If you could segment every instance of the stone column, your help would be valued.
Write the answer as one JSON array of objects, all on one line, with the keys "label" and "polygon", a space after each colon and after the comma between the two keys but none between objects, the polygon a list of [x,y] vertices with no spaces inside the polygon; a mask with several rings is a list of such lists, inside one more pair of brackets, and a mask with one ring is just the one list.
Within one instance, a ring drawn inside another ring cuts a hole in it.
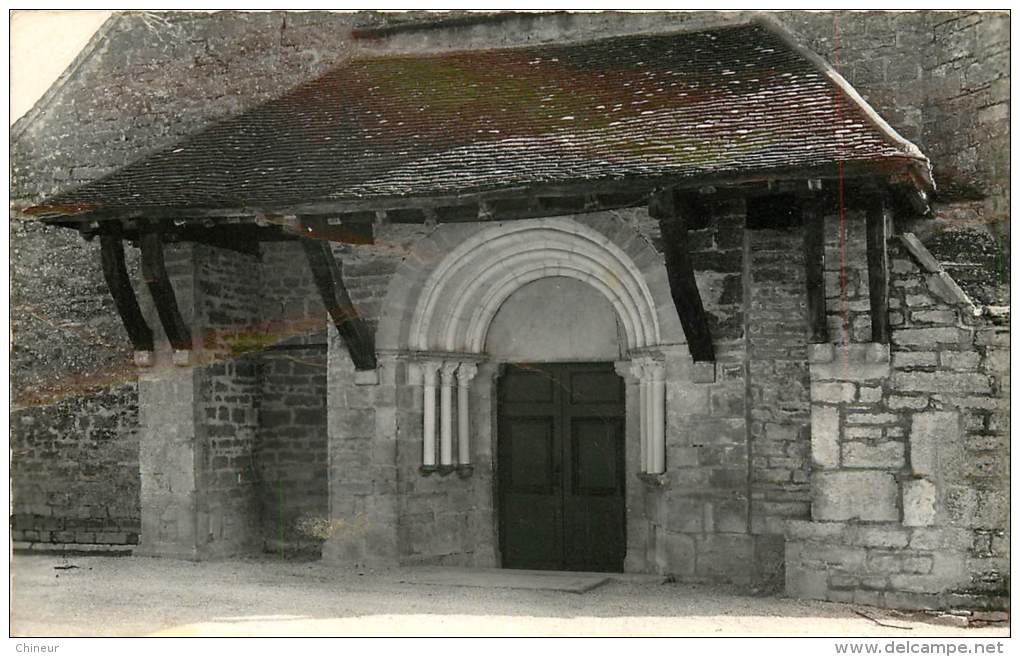
[{"label": "stone column", "polygon": [[426,361],[419,364],[422,370],[423,382],[423,451],[422,464],[427,467],[436,466],[436,394],[437,372],[442,364],[437,361]]},{"label": "stone column", "polygon": [[641,450],[641,472],[659,474],[665,471],[665,372],[664,363],[649,357],[640,357],[633,360],[630,373],[638,380],[640,402]]},{"label": "stone column", "polygon": [[471,380],[476,376],[478,369],[475,363],[461,363],[457,371],[458,385],[458,399],[457,403],[458,415],[458,464],[467,465],[471,463],[470,448],[469,388]]},{"label": "stone column", "polygon": [[441,408],[440,423],[441,430],[440,437],[440,466],[453,466],[453,388],[455,381],[455,374],[460,365],[458,362],[446,361],[441,368],[441,397],[440,404]]},{"label": "stone column", "polygon": [[651,406],[649,418],[651,425],[648,432],[649,436],[650,457],[648,472],[655,474],[665,473],[665,371],[664,363],[652,360],[646,368],[649,372]]},{"label": "stone column", "polygon": [[645,376],[644,359],[634,359],[631,364],[630,370],[632,375],[638,382],[639,394],[639,406],[640,414],[639,418],[640,434],[640,471],[645,473],[648,469],[649,455],[648,424],[647,420],[649,405],[648,382]]}]

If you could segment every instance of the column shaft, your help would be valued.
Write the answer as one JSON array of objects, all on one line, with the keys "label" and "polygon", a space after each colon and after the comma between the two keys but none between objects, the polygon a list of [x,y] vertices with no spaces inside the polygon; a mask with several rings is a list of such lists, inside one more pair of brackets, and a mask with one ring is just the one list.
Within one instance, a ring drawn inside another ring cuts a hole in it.
[{"label": "column shaft", "polygon": [[440,425],[441,429],[440,440],[440,465],[448,466],[453,464],[453,408],[452,395],[454,380],[454,373],[458,367],[458,363],[448,363],[443,364],[441,375],[441,389],[440,404],[441,408]]},{"label": "column shaft", "polygon": [[426,466],[434,466],[436,462],[436,419],[435,415],[436,405],[436,383],[438,363],[422,363],[423,372],[423,416],[424,420],[423,435],[423,454],[422,463]]},{"label": "column shaft", "polygon": [[458,383],[458,398],[457,402],[458,418],[458,431],[457,435],[458,445],[458,463],[462,465],[470,464],[471,460],[470,453],[470,426],[469,403],[469,390],[470,382],[477,373],[477,366],[472,363],[462,363],[457,371]]},{"label": "column shaft", "polygon": [[652,437],[651,462],[650,472],[661,475],[665,470],[665,394],[664,369],[662,363],[655,363],[653,367],[653,373],[651,387],[652,406],[651,421],[652,425],[650,433]]}]

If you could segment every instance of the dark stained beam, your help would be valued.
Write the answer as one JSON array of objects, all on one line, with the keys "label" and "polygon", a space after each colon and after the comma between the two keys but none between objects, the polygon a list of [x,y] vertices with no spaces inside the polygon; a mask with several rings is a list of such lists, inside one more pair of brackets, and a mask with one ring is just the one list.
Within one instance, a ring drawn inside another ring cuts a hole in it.
[{"label": "dark stained beam", "polygon": [[[354,198],[230,207],[195,206],[167,207],[109,208],[95,206],[49,206],[44,204],[27,208],[22,213],[54,223],[73,224],[95,220],[145,218],[179,221],[186,219],[231,219],[252,217],[257,214],[286,216],[333,215],[397,209],[415,209],[460,206],[523,197],[553,197],[620,194],[646,197],[657,189],[672,187],[692,191],[712,187],[745,195],[749,193],[770,193],[801,190],[808,179],[833,180],[837,174],[831,164],[815,166],[760,170],[739,174],[708,174],[701,176],[636,176],[608,179],[567,181],[545,184],[523,185],[492,190],[479,190],[443,195],[407,195],[371,198]],[[841,178],[846,186],[880,179],[886,182],[910,178],[917,164],[897,161],[878,166],[871,162],[844,163]],[[493,217],[497,220],[541,216],[530,209],[526,212],[509,213],[507,217]]]},{"label": "dark stained beam", "polygon": [[866,214],[866,234],[869,292],[872,334],[872,342],[888,344],[890,339],[890,330],[888,312],[888,299],[889,295],[887,242],[888,234],[888,218],[884,196],[881,192],[875,192],[868,206]]},{"label": "dark stained beam", "polygon": [[102,268],[105,280],[135,352],[152,352],[154,346],[152,330],[148,325],[141,311],[125,265],[123,241],[119,235],[103,234],[100,238]]},{"label": "dark stained beam", "polygon": [[649,214],[658,220],[661,231],[666,269],[672,297],[688,342],[688,347],[694,362],[714,361],[714,349],[708,319],[696,282],[689,248],[688,222],[697,217],[698,210],[705,207],[695,199],[691,199],[673,188],[652,194],[649,203]]},{"label": "dark stained beam", "polygon": [[192,340],[190,329],[184,320],[177,303],[176,297],[166,269],[163,246],[163,236],[157,231],[141,233],[139,241],[141,252],[143,278],[147,284],[157,312],[166,334],[173,348],[178,351],[192,350]]},{"label": "dark stained beam", "polygon": [[306,238],[301,240],[314,279],[324,304],[347,347],[351,358],[357,370],[374,370],[377,365],[373,335],[360,313],[355,309],[343,280],[341,265],[334,257],[328,241]]},{"label": "dark stained beam", "polygon": [[338,225],[330,223],[323,217],[298,217],[298,233],[303,237],[308,237],[320,240],[356,245],[369,245],[374,244],[374,238],[373,223],[364,221],[356,222],[345,222]]},{"label": "dark stained beam", "polygon": [[826,313],[826,301],[824,272],[825,268],[825,205],[820,198],[803,199],[801,206],[801,215],[804,239],[809,335],[809,343],[825,343],[829,341]]}]

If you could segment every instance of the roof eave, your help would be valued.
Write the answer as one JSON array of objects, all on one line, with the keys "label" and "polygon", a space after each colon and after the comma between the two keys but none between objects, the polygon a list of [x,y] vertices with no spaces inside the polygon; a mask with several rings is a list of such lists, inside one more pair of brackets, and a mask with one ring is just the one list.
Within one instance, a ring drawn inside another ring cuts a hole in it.
[{"label": "roof eave", "polygon": [[887,122],[882,117],[829,62],[809,48],[803,45],[778,19],[767,13],[757,13],[754,18],[755,22],[771,32],[787,46],[810,63],[838,87],[860,109],[867,121],[893,144],[901,150],[904,156],[916,159],[924,172],[921,178],[929,194],[935,190],[935,184],[932,178],[930,161],[916,145],[902,136]]}]

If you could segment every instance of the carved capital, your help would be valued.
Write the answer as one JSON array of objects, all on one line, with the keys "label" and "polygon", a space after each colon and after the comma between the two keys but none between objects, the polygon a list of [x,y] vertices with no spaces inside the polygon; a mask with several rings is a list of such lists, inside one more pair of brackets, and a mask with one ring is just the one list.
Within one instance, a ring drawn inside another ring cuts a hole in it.
[{"label": "carved capital", "polygon": [[418,366],[421,371],[424,385],[434,387],[437,383],[437,375],[442,363],[441,361],[426,360],[418,363]]},{"label": "carved capital", "polygon": [[453,386],[455,374],[460,366],[460,363],[453,361],[444,361],[441,366],[441,378],[443,386]]},{"label": "carved capital", "polygon": [[476,363],[464,362],[466,363],[461,363],[457,369],[457,374],[458,382],[461,387],[468,387],[471,381],[478,374],[478,367]]}]

